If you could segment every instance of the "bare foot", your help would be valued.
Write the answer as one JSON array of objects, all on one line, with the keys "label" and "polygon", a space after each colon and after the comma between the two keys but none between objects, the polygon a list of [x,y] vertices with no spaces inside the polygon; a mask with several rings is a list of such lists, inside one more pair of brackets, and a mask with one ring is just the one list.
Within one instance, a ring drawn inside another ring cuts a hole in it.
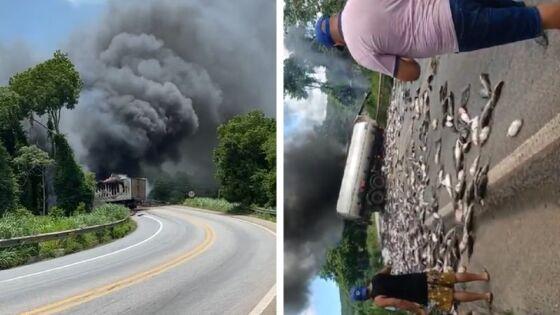
[{"label": "bare foot", "polygon": [[487,292],[486,294],[485,292],[487,302],[490,304],[492,304],[493,300],[493,293],[489,292]]},{"label": "bare foot", "polygon": [[485,276],[485,281],[489,282],[490,280],[490,275],[489,273],[485,268],[483,273]]}]

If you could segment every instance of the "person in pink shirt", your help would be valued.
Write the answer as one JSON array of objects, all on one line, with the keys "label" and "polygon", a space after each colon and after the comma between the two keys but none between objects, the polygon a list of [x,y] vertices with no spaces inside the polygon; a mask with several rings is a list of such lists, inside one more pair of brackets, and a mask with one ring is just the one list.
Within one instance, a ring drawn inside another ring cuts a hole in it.
[{"label": "person in pink shirt", "polygon": [[522,2],[510,0],[348,0],[342,11],[331,16],[323,16],[318,19],[315,29],[316,41],[328,47],[346,47],[357,63],[371,70],[392,76],[403,81],[414,81],[420,77],[420,66],[413,58],[426,58],[448,53],[465,52],[535,38],[543,35],[543,29],[560,29],[560,3],[539,4],[535,7],[528,7]]}]

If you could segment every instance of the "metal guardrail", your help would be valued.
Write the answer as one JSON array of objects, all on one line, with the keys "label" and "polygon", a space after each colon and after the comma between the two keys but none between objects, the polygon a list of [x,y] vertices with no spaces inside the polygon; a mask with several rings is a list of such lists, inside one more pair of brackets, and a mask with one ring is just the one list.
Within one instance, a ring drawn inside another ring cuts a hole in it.
[{"label": "metal guardrail", "polygon": [[254,212],[258,213],[267,214],[271,215],[276,216],[276,210],[274,209],[269,209],[257,207],[253,207],[251,208]]},{"label": "metal guardrail", "polygon": [[29,236],[17,237],[9,239],[0,239],[0,248],[4,248],[23,245],[30,244],[38,243],[51,240],[62,239],[68,237],[102,230],[106,228],[115,226],[127,220],[129,217],[128,215],[126,218],[113,222],[105,224],[97,225],[86,227],[70,230],[42,234]]}]

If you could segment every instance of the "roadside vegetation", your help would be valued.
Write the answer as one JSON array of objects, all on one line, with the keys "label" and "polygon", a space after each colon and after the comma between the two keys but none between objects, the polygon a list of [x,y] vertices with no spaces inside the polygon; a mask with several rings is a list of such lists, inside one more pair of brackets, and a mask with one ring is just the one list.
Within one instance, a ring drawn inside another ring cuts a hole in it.
[{"label": "roadside vegetation", "polygon": [[[391,77],[386,76],[379,73],[370,73],[371,79],[370,78],[371,86],[371,93],[366,102],[366,109],[370,117],[376,118],[376,119],[380,126],[386,127],[388,110],[390,103],[393,81]],[[380,96],[379,105],[379,110],[377,110],[378,99]],[[379,89],[379,80],[381,80],[381,89]]]},{"label": "roadside vegetation", "polygon": [[[128,217],[129,210],[121,206],[108,204],[97,208],[90,213],[81,213],[68,217],[64,216],[64,212],[59,208],[52,209],[51,214],[44,216],[36,216],[27,210],[22,208],[10,212],[0,220],[0,239],[6,239],[69,230],[110,223]],[[87,233],[62,239],[43,242],[36,244],[25,245],[0,249],[0,270],[44,259],[56,257],[86,249],[123,237],[135,229],[135,222],[129,219],[119,225],[96,232]],[[82,207],[76,212],[80,212],[86,207]]]},{"label": "roadside vegetation", "polygon": [[275,206],[276,202],[276,123],[274,119],[265,117],[261,111],[253,111],[243,115],[236,116],[218,127],[218,144],[214,152],[214,163],[216,167],[216,177],[219,183],[218,196],[212,196],[187,198],[183,201],[183,205],[218,211],[231,214],[247,214],[275,221],[275,216],[254,212],[256,208],[270,208]]},{"label": "roadside vegetation", "polygon": [[256,206],[246,206],[240,203],[231,203],[224,199],[219,199],[204,197],[196,197],[192,198],[188,198],[184,200],[183,205],[195,208],[211,210],[221,212],[228,214],[248,215],[267,220],[271,221],[276,222],[276,217],[273,215],[264,213],[260,213],[255,211]]},{"label": "roadside vegetation", "polygon": [[[95,175],[83,169],[75,160],[74,153],[65,136],[60,129],[63,110],[72,110],[77,104],[82,86],[81,78],[67,55],[57,50],[51,58],[11,77],[7,86],[0,86],[0,238],[5,239],[60,231],[113,222],[128,216],[128,209],[119,206],[107,205],[94,209]],[[99,232],[69,237],[63,240],[48,241],[43,243],[0,249],[0,269],[8,268],[41,259],[53,257],[85,249],[125,235],[134,229],[134,222],[128,220],[118,226]]]}]

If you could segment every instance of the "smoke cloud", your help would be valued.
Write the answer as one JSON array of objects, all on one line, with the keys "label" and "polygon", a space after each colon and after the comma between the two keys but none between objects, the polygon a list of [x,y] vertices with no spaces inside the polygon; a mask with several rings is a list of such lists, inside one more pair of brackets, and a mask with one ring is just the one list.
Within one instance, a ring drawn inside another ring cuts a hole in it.
[{"label": "smoke cloud", "polygon": [[309,293],[308,287],[310,282],[317,274],[325,260],[325,254],[327,249],[336,245],[342,235],[343,221],[337,217],[335,207],[338,196],[345,160],[344,146],[329,137],[312,132],[302,136],[294,142],[286,143],[285,158],[284,194],[285,198],[284,247],[284,288],[285,310],[288,314],[300,313],[307,305]]},{"label": "smoke cloud", "polygon": [[27,45],[22,42],[17,42],[6,44],[0,42],[0,85],[7,85],[10,77],[14,74],[24,70],[33,64],[35,59]]},{"label": "smoke cloud", "polygon": [[167,172],[186,171],[197,177],[197,181],[214,185],[212,154],[216,141],[216,127],[235,115],[255,109],[263,110],[268,116],[275,116],[275,1],[242,0],[238,1],[213,0],[209,1],[111,1],[102,22],[71,37],[67,49],[85,83],[78,106],[63,117],[64,128],[80,160],[101,177],[113,172],[121,172],[135,176],[162,170]]},{"label": "smoke cloud", "polygon": [[285,47],[291,54],[294,60],[302,64],[306,63],[316,67],[322,66],[327,68],[331,74],[327,79],[331,85],[336,86],[341,85],[348,86],[361,91],[366,91],[369,87],[369,83],[367,79],[356,65],[347,51],[340,51],[333,49],[325,49],[315,42],[306,27],[302,26],[290,26],[287,30],[284,40]]}]

